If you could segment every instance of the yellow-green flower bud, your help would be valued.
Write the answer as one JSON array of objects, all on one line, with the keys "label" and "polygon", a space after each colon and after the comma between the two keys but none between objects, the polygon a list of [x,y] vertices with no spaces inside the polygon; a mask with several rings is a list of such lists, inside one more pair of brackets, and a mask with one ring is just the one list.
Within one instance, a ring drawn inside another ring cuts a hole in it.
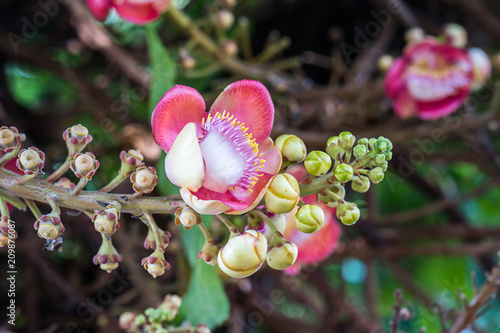
[{"label": "yellow-green flower bud", "polygon": [[130,180],[133,186],[134,191],[141,193],[151,193],[154,189],[158,182],[158,177],[155,168],[151,167],[141,166],[134,171],[130,176]]},{"label": "yellow-green flower bud", "polygon": [[466,46],[468,37],[467,36],[467,32],[464,27],[458,24],[454,23],[447,23],[442,29],[442,34],[447,42],[451,45],[458,48],[463,48]]},{"label": "yellow-green flower bud", "polygon": [[278,137],[275,141],[275,145],[280,151],[284,159],[285,159],[291,162],[298,163],[302,162],[306,157],[307,152],[306,147],[302,139],[294,135],[289,134],[285,134]]},{"label": "yellow-green flower bud", "polygon": [[368,147],[368,139],[366,138],[362,138],[358,140],[358,145],[364,145],[367,149]]},{"label": "yellow-green flower bud", "polygon": [[377,154],[377,156],[376,154],[373,162],[373,165],[378,166],[385,162],[386,161],[385,156],[384,154]]},{"label": "yellow-green flower bud", "polygon": [[217,254],[219,250],[218,246],[214,244],[213,240],[207,241],[209,240],[205,240],[205,242],[201,250],[199,251],[198,255],[198,259],[199,261],[202,257],[207,264],[214,266],[217,262]]},{"label": "yellow-green flower bud", "polygon": [[264,235],[254,230],[247,230],[242,234],[230,238],[226,245],[219,251],[217,258],[218,265],[223,272],[234,278],[240,278],[248,276],[257,271],[262,265],[266,258],[268,243]]},{"label": "yellow-green flower bud", "polygon": [[35,222],[34,227],[38,234],[40,238],[52,240],[57,238],[63,233],[65,229],[59,217],[59,214],[53,212],[47,215],[43,215]]},{"label": "yellow-green flower bud", "polygon": [[384,162],[380,164],[380,166],[384,172],[386,172],[388,168],[388,163],[389,162],[385,161]]},{"label": "yellow-green flower bud", "polygon": [[338,145],[346,151],[350,149],[354,144],[356,139],[354,135],[352,135],[352,133],[346,131],[339,134],[338,139]]},{"label": "yellow-green flower bud", "polygon": [[355,223],[359,220],[360,215],[360,211],[356,204],[354,203],[344,202],[346,203],[340,204],[338,205],[336,214],[338,219],[344,224],[347,225],[351,225]]},{"label": "yellow-green flower bud", "polygon": [[101,269],[106,271],[109,273],[118,267],[118,263],[122,261],[122,257],[117,251],[112,244],[110,238],[104,238],[100,248],[97,254],[93,258],[93,262],[96,266],[99,264]]},{"label": "yellow-green flower bud", "polygon": [[381,136],[381,137],[378,138],[375,145],[375,149],[377,153],[384,153],[388,151],[392,150],[393,146],[391,141],[388,139]]},{"label": "yellow-green flower bud", "polygon": [[73,159],[70,163],[70,168],[78,178],[86,178],[87,180],[91,180],[96,171],[99,167],[99,163],[93,154],[89,152],[90,153],[80,153],[73,155]]},{"label": "yellow-green flower bud", "polygon": [[127,151],[121,151],[120,155],[121,165],[119,173],[126,177],[127,177],[137,168],[144,165],[144,157],[139,150],[131,149]]},{"label": "yellow-green flower bud", "polygon": [[351,166],[347,164],[343,163],[341,163],[335,168],[334,173],[336,179],[340,182],[345,182],[350,181],[353,175],[353,170]]},{"label": "yellow-green flower bud", "polygon": [[368,175],[372,183],[377,184],[381,182],[384,178],[384,172],[381,167],[377,167],[369,171]]},{"label": "yellow-green flower bud", "polygon": [[357,177],[353,177],[351,184],[352,189],[357,192],[362,193],[364,193],[368,191],[370,187],[370,181],[368,177],[364,176],[359,176],[361,177],[355,176]]},{"label": "yellow-green flower bud", "polygon": [[393,153],[390,151],[386,152],[384,152],[384,154],[386,161],[388,161],[392,159]]},{"label": "yellow-green flower bud", "polygon": [[326,152],[315,150],[310,152],[307,156],[305,160],[304,165],[308,173],[315,176],[321,176],[328,172],[332,164],[331,158]]},{"label": "yellow-green flower bud", "polygon": [[[337,206],[337,201],[325,192],[324,191],[320,191],[319,193],[318,191],[318,197],[320,201],[326,204],[330,207],[333,208]],[[327,190],[332,192],[342,199],[346,198],[345,197],[345,187],[340,184],[331,187],[327,189]]]},{"label": "yellow-green flower bud", "polygon": [[319,230],[322,226],[325,218],[323,210],[319,206],[313,205],[304,205],[299,209],[295,215],[295,224],[298,230],[304,233],[314,233]]},{"label": "yellow-green flower bud", "polygon": [[164,274],[166,269],[169,269],[170,267],[169,263],[164,259],[163,251],[158,247],[149,257],[143,258],[141,263],[146,270],[155,278]]},{"label": "yellow-green flower bud", "polygon": [[176,225],[178,225],[182,224],[187,231],[197,224],[201,222],[201,218],[200,215],[191,208],[187,206],[184,207],[180,207],[175,213],[176,217],[175,216],[175,221]]},{"label": "yellow-green flower bud", "polygon": [[283,173],[275,176],[271,182],[269,187],[264,197],[266,206],[269,212],[276,214],[282,214],[290,212],[297,204],[300,197],[300,187],[295,177],[287,173]]},{"label": "yellow-green flower bud", "polygon": [[360,159],[365,156],[367,152],[367,148],[365,145],[359,144],[353,148],[353,153],[356,159]]},{"label": "yellow-green flower bud", "polygon": [[92,137],[89,133],[88,129],[84,126],[80,124],[71,127],[66,130],[63,134],[63,138],[66,142],[70,154],[78,153],[82,151],[86,146],[86,145],[92,141]]},{"label": "yellow-green flower bud", "polygon": [[45,159],[45,154],[41,151],[34,147],[29,147],[31,148],[24,149],[19,152],[17,161],[16,162],[17,167],[27,175],[32,175],[39,172],[43,168]]},{"label": "yellow-green flower bud", "polygon": [[377,139],[373,138],[371,138],[368,140],[368,144],[370,148],[371,149],[375,149],[375,146],[377,142]]},{"label": "yellow-green flower bud", "polygon": [[330,138],[327,141],[326,149],[325,150],[330,157],[331,155],[331,158],[336,159],[340,158],[345,152],[343,148],[339,146],[339,138],[338,136],[334,136]]},{"label": "yellow-green flower bud", "polygon": [[272,248],[267,254],[266,261],[268,265],[272,268],[276,270],[283,270],[288,268],[292,266],[295,262],[297,258],[298,254],[298,248],[294,243],[286,242],[280,246],[279,245]]}]

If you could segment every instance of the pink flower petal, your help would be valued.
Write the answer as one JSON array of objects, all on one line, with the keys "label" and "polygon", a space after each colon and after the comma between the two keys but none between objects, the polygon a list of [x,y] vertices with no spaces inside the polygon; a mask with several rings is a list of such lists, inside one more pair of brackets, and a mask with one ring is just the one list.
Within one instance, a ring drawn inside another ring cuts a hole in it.
[{"label": "pink flower petal", "polygon": [[387,73],[384,84],[384,88],[387,96],[390,98],[394,99],[398,94],[404,86],[405,82],[403,81],[404,73],[408,65],[404,58],[401,57],[396,59],[392,65]]},{"label": "pink flower petal", "polygon": [[202,199],[198,197],[195,192],[194,194],[186,188],[180,188],[180,194],[182,198],[186,203],[186,204],[192,208],[200,214],[213,215],[220,214],[226,212],[230,207],[218,200],[208,199]]},{"label": "pink flower petal", "polygon": [[261,158],[266,161],[261,171],[263,175],[258,179],[257,183],[253,186],[252,191],[250,191],[240,188],[230,192],[239,200],[247,203],[248,207],[242,210],[235,209],[227,212],[229,214],[242,214],[254,208],[260,201],[266,192],[270,182],[274,175],[276,175],[281,167],[282,158],[280,152],[274,145],[271,139],[269,137],[259,145],[259,151],[263,154]]},{"label": "pink flower petal", "polygon": [[157,5],[155,1],[141,1],[119,0],[121,1],[114,0],[113,5],[115,9],[121,17],[125,20],[135,24],[146,24],[151,22],[159,18],[159,16],[163,13]]},{"label": "pink flower petal", "polygon": [[110,0],[86,0],[87,5],[91,13],[96,20],[100,21],[104,21],[107,17],[112,6],[112,1]]},{"label": "pink flower petal", "polygon": [[422,119],[426,120],[430,120],[444,117],[452,113],[458,109],[462,104],[468,95],[468,91],[463,91],[460,95],[456,96],[451,96],[445,99],[438,101],[430,103],[417,102],[417,107],[419,111],[418,116]]},{"label": "pink flower petal", "polygon": [[409,118],[414,116],[418,114],[417,104],[413,97],[409,93],[405,87],[397,96],[394,103],[393,107],[395,112],[397,116],[404,119]]},{"label": "pink flower petal", "polygon": [[249,133],[252,133],[252,137],[259,143],[269,137],[272,129],[274,118],[274,107],[269,93],[263,84],[257,81],[247,80],[242,80],[230,84],[219,96],[214,103],[210,111],[213,115],[217,112],[221,113],[225,111],[233,115],[239,121],[249,128]]},{"label": "pink flower petal", "polygon": [[185,86],[177,85],[167,91],[155,108],[153,112],[151,122],[153,135],[157,144],[167,152],[169,151],[177,136],[187,123],[192,122],[196,123],[198,128],[197,131],[200,132],[200,127],[201,121],[205,113],[205,103],[201,95],[195,89]]},{"label": "pink flower petal", "polygon": [[249,207],[249,203],[238,200],[235,196],[233,196],[230,190],[224,193],[220,193],[213,191],[207,189],[202,187],[197,191],[191,194],[200,201],[214,201],[219,202],[227,208],[223,211],[227,213],[231,210],[243,210]]}]

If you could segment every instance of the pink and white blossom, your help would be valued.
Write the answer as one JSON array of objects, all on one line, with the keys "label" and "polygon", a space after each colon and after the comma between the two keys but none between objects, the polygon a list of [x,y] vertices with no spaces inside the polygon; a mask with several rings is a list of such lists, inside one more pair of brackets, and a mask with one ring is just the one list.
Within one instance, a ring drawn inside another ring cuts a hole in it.
[{"label": "pink and white blossom", "polygon": [[152,128],[155,142],[167,152],[165,163],[165,172],[170,181],[181,188],[180,193],[184,201],[200,214],[242,214],[254,208],[263,197],[271,180],[279,171],[281,164],[281,154],[269,137],[274,119],[274,107],[268,90],[259,81],[243,80],[232,83],[221,93],[212,106],[209,113],[205,113],[205,103],[202,97],[196,90],[189,87],[178,85],[169,90],[159,102],[152,115]]},{"label": "pink and white blossom", "polygon": [[121,18],[129,22],[136,24],[147,24],[157,19],[169,8],[171,0],[86,0],[89,9],[96,20],[103,21],[106,19],[111,9],[115,9]]}]

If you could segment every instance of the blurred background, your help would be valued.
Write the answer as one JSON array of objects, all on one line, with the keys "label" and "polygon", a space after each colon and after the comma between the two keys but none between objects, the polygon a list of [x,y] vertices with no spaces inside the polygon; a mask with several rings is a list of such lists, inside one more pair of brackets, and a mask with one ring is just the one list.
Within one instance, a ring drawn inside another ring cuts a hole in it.
[{"label": "blurred background", "polygon": [[[139,261],[150,253],[142,247],[147,228],[125,213],[113,242],[125,261],[110,275],[91,262],[102,241],[85,214],[63,209],[65,227],[63,252],[42,251],[44,244],[33,229],[34,217],[28,212],[15,211],[12,216],[20,237],[16,243],[16,303],[19,308],[15,327],[8,326],[6,317],[0,317],[0,330],[27,332],[118,332],[118,316],[125,311],[141,312],[156,305],[168,292],[182,296],[192,289],[177,319],[206,324],[218,332],[396,332],[390,325],[395,305],[408,311],[397,311],[401,332],[445,332],[463,308],[463,295],[469,299],[475,294],[471,271],[480,286],[498,260],[496,253],[500,248],[500,177],[498,83],[500,32],[500,5],[497,1],[323,0],[177,0],[174,4],[192,20],[186,25],[167,12],[157,22],[147,25],[133,25],[112,12],[103,24],[92,19],[83,0],[0,0],[0,124],[16,127],[28,137],[25,146],[36,146],[46,153],[45,173],[56,169],[67,157],[61,134],[68,127],[80,123],[88,127],[94,139],[87,149],[99,159],[101,168],[85,189],[98,190],[113,178],[120,165],[120,150],[141,149],[147,164],[158,168],[161,183],[152,195],[169,195],[175,193],[163,174],[163,153],[153,140],[150,127],[150,114],[163,93],[176,83],[195,87],[210,105],[228,83],[244,78],[261,80],[270,91],[277,111],[272,137],[291,132],[304,140],[308,149],[324,149],[328,138],[348,130],[358,138],[384,136],[392,140],[395,152],[384,181],[363,195],[351,191],[346,195],[362,208],[362,218],[355,226],[343,226],[338,246],[330,258],[294,277],[266,268],[243,280],[228,280],[195,259],[203,241],[198,230],[185,231],[175,226],[171,216],[157,216],[157,223],[173,234],[165,256],[172,268],[155,280],[141,266]],[[493,76],[483,89],[472,95],[458,112],[444,119],[427,122],[414,118],[403,120],[395,116],[383,90],[384,73],[377,65],[382,55],[401,56],[406,29],[418,27],[435,36],[448,21],[462,24],[468,32],[468,45],[483,48],[493,64]],[[473,332],[500,332],[500,303],[493,299],[474,325]],[[0,248],[0,308],[7,307],[7,248]],[[198,27],[216,48],[203,47],[193,37],[189,27]],[[131,184],[124,182],[115,193],[132,193]],[[210,231],[221,240],[225,235],[215,222]],[[395,290],[402,290],[404,301],[396,303]]]}]

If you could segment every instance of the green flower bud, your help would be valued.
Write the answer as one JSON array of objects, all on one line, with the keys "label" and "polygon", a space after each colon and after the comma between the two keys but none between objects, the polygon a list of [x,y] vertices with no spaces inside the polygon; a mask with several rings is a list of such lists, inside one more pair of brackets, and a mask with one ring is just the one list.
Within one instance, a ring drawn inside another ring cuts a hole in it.
[{"label": "green flower bud", "polygon": [[[330,207],[333,208],[337,206],[337,201],[329,196],[328,194],[321,191],[318,194],[318,199],[319,197],[320,201],[326,204]],[[340,184],[339,184],[326,189],[332,192],[338,196],[342,199],[346,198],[345,197],[345,187]]]},{"label": "green flower bud", "polygon": [[350,133],[346,131],[339,134],[339,143],[338,143],[340,147],[344,149],[346,151],[350,149],[354,145],[356,137]]},{"label": "green flower bud", "polygon": [[291,175],[287,173],[283,173],[275,176],[271,182],[269,187],[264,197],[266,206],[269,212],[276,214],[282,214],[290,212],[297,204],[300,197],[300,188],[296,179]]},{"label": "green flower bud", "polygon": [[226,245],[219,251],[217,258],[218,265],[223,272],[234,278],[240,278],[248,276],[257,271],[262,265],[266,257],[268,243],[264,235],[254,230],[248,230],[241,234],[230,238]]},{"label": "green flower bud", "polygon": [[339,146],[339,138],[338,136],[334,136],[330,138],[327,141],[326,149],[325,150],[330,157],[331,155],[331,158],[336,159],[342,156],[345,152],[343,148]]},{"label": "green flower bud", "polygon": [[365,145],[359,144],[353,148],[353,153],[356,159],[360,159],[365,156],[367,152],[367,148]]},{"label": "green flower bud", "polygon": [[359,220],[360,215],[360,211],[356,204],[354,203],[344,202],[346,203],[340,204],[338,205],[336,213],[337,217],[343,224],[347,225],[351,225],[355,223]]},{"label": "green flower bud", "polygon": [[331,166],[332,162],[330,157],[326,152],[315,150],[310,152],[307,156],[305,160],[304,165],[308,173],[315,176],[321,176],[328,172]]},{"label": "green flower bud", "polygon": [[389,162],[385,161],[384,162],[380,164],[380,166],[384,172],[386,172],[388,168],[388,163]]},{"label": "green flower bud", "polygon": [[272,268],[276,270],[283,270],[288,268],[292,266],[295,262],[297,258],[298,254],[298,248],[294,243],[286,242],[280,246],[276,246],[271,249],[267,254],[266,260],[268,265]]},{"label": "green flower bud", "polygon": [[360,176],[362,177],[355,176],[357,177],[353,177],[351,184],[352,189],[357,192],[362,193],[364,193],[368,191],[370,187],[370,182],[369,178],[365,176]]},{"label": "green flower bud", "polygon": [[388,139],[381,136],[381,137],[378,138],[375,145],[375,149],[377,153],[384,153],[384,152],[392,150],[393,146],[392,147],[392,142]]},{"label": "green flower bud", "polygon": [[384,172],[381,167],[377,167],[369,171],[368,175],[371,181],[375,184],[377,184],[381,182],[384,178]]},{"label": "green flower bud", "polygon": [[373,165],[378,166],[384,162],[386,161],[385,155],[383,154],[377,154],[377,156],[376,154],[373,162]]},{"label": "green flower bud", "polygon": [[347,164],[343,163],[341,163],[335,168],[334,173],[336,179],[340,182],[345,182],[350,181],[353,175],[353,170],[351,166]]},{"label": "green flower bud", "polygon": [[339,140],[339,137],[337,136],[332,136],[334,137],[330,137],[327,141],[326,147],[327,146],[328,146],[333,143],[333,144],[337,145]]},{"label": "green flower bud", "polygon": [[283,157],[287,160],[291,162],[299,163],[303,161],[306,157],[307,152],[306,147],[302,139],[294,135],[289,134],[285,134],[278,137],[275,141],[275,145],[280,151]]},{"label": "green flower bud", "polygon": [[364,145],[367,149],[368,147],[368,139],[366,138],[362,138],[358,140],[358,145]]},{"label": "green flower bud", "polygon": [[442,29],[442,34],[446,41],[451,45],[458,48],[463,48],[466,46],[468,37],[467,36],[467,32],[464,27],[458,24],[454,23],[447,23]]},{"label": "green flower bud", "polygon": [[384,152],[384,154],[386,161],[388,161],[392,159],[393,153],[390,151],[386,152]]},{"label": "green flower bud", "polygon": [[377,139],[373,138],[370,138],[368,141],[368,142],[370,149],[375,149],[375,146],[377,142]]},{"label": "green flower bud", "polygon": [[299,209],[295,215],[295,224],[298,230],[304,233],[308,233],[310,234],[315,232],[319,230],[322,226],[325,218],[323,210],[319,206],[313,205],[304,205]]},{"label": "green flower bud", "polygon": [[140,314],[136,316],[135,320],[135,324],[139,326],[142,325],[146,324],[146,317],[142,314]]}]

